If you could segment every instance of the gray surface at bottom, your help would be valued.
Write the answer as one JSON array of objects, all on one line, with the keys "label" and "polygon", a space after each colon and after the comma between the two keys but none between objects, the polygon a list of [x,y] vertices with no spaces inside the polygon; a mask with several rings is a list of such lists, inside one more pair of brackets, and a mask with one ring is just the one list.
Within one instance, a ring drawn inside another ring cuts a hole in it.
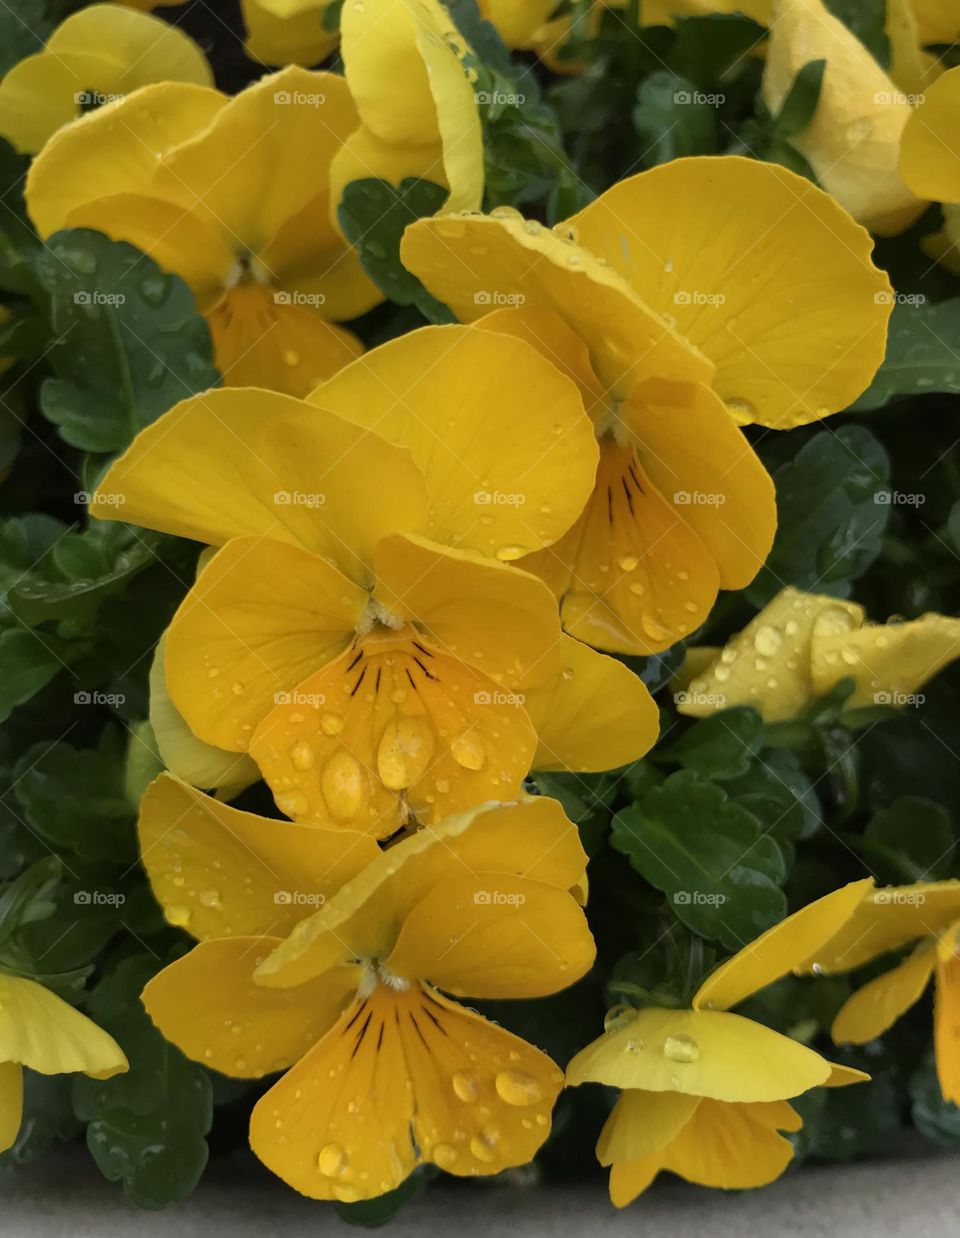
[{"label": "gray surface at bottom", "polygon": [[[741,1238],[745,1234],[843,1238],[945,1238],[957,1234],[960,1209],[960,1160],[954,1155],[935,1155],[926,1158],[800,1169],[763,1190],[730,1194],[692,1188],[674,1179],[662,1181],[630,1208],[617,1213],[598,1185],[530,1188],[497,1184],[436,1186],[408,1205],[384,1232],[391,1238],[421,1238],[425,1235],[447,1235],[455,1226],[459,1238],[510,1232],[511,1238],[582,1238],[583,1233],[618,1235],[659,1232],[674,1238]],[[220,1159],[191,1200],[161,1213],[143,1213],[125,1201],[119,1188],[105,1184],[79,1149],[63,1152],[9,1180],[0,1198],[0,1234],[28,1238],[108,1238],[176,1234],[178,1238],[204,1238],[227,1233],[233,1238],[282,1232],[283,1238],[364,1232],[344,1225],[330,1206],[310,1203],[253,1168],[248,1158]]]}]

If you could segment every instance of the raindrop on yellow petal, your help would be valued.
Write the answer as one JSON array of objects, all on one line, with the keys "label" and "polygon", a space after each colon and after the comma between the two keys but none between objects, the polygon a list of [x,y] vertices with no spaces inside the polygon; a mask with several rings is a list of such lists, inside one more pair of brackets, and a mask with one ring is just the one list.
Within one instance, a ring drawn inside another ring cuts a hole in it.
[{"label": "raindrop on yellow petal", "polygon": [[321,779],[321,790],[332,815],[341,820],[349,820],[356,816],[362,806],[363,798],[363,781],[361,767],[355,758],[347,751],[340,751],[330,758],[323,771]]},{"label": "raindrop on yellow petal", "polygon": [[604,1031],[611,1035],[636,1019],[638,1012],[636,1008],[626,1004],[618,1004],[607,1011],[604,1020]]},{"label": "raindrop on yellow petal", "polygon": [[691,1063],[697,1061],[700,1055],[700,1049],[696,1039],[683,1033],[676,1036],[667,1036],[663,1048],[664,1055],[672,1061],[682,1063]]},{"label": "raindrop on yellow petal", "polygon": [[754,647],[759,654],[769,657],[775,655],[782,646],[782,636],[777,629],[768,625],[764,625],[759,628],[754,638]]},{"label": "raindrop on yellow petal", "polygon": [[339,1145],[332,1143],[324,1146],[319,1153],[317,1160],[317,1166],[323,1174],[329,1177],[336,1177],[344,1172],[348,1163],[348,1158],[345,1152]]},{"label": "raindrop on yellow petal", "polygon": [[171,906],[166,909],[166,918],[170,924],[180,927],[185,927],[189,923],[191,914],[188,908],[180,906]]},{"label": "raindrop on yellow petal", "polygon": [[508,1070],[496,1074],[495,1087],[498,1095],[508,1105],[521,1107],[531,1105],[542,1099],[542,1090],[536,1078],[528,1073]]},{"label": "raindrop on yellow petal", "polygon": [[472,1154],[476,1159],[488,1164],[494,1162],[496,1155],[494,1146],[496,1141],[487,1132],[471,1138],[469,1147]]},{"label": "raindrop on yellow petal", "polygon": [[[356,1203],[361,1197],[361,1192],[357,1187],[339,1183],[333,1186],[333,1192],[338,1201],[345,1203]],[[390,1184],[387,1184],[388,1189]]]},{"label": "raindrop on yellow petal", "polygon": [[297,770],[304,771],[308,770],[313,766],[315,758],[314,752],[310,745],[303,740],[292,747],[290,754],[291,762]]},{"label": "raindrop on yellow petal", "polygon": [[331,713],[325,713],[320,720],[320,726],[323,733],[329,736],[333,736],[340,733],[344,728],[344,721],[342,717]]},{"label": "raindrop on yellow petal", "polygon": [[432,733],[427,725],[418,718],[397,716],[388,723],[381,737],[377,754],[378,772],[381,780],[387,788],[398,791],[410,787],[421,778],[431,759],[434,745]]},{"label": "raindrop on yellow petal", "polygon": [[452,1078],[452,1086],[455,1094],[462,1102],[471,1103],[476,1100],[479,1088],[478,1078],[473,1073],[465,1071],[457,1071]]},{"label": "raindrop on yellow petal", "polygon": [[450,1144],[441,1143],[434,1146],[430,1155],[430,1159],[442,1169],[449,1169],[454,1165],[458,1158],[458,1151]]},{"label": "raindrop on yellow petal", "polygon": [[468,733],[464,733],[452,741],[450,748],[451,754],[456,762],[463,768],[475,771],[481,770],[486,762],[486,752],[482,742],[479,738]]}]

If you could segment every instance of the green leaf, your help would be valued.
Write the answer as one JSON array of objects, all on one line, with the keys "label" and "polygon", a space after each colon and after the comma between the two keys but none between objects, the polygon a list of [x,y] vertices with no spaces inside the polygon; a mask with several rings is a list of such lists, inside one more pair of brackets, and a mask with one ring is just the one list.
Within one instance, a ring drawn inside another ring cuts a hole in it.
[{"label": "green leaf", "polygon": [[[804,1120],[804,1128],[796,1138],[799,1155],[840,1162],[889,1151],[890,1140],[900,1128],[901,1097],[890,1072],[874,1073],[870,1082],[848,1087],[829,1089],[817,1089],[791,1101]],[[871,1060],[860,1057],[853,1065],[871,1072]]]},{"label": "green leaf", "polygon": [[739,13],[712,13],[704,15],[684,17],[678,16],[674,18],[675,42],[670,61],[678,71],[707,92],[716,84],[722,84],[729,73],[748,64],[748,53],[766,37],[767,32],[760,23]]},{"label": "green leaf", "polygon": [[632,113],[634,127],[643,145],[644,161],[651,166],[684,156],[715,153],[717,149],[715,118],[720,94],[701,92],[689,79],[667,71],[661,71],[645,79],[638,88],[637,103]]},{"label": "green leaf", "polygon": [[667,895],[674,914],[699,936],[718,940],[734,951],[783,918],[787,904],[780,886],[786,876],[783,856],[775,840],[763,836],[759,821],[733,801],[715,784],[703,782],[692,771],[680,771],[647,794],[641,802],[615,815],[611,839],[613,846],[629,857],[632,866],[649,882]]},{"label": "green leaf", "polygon": [[810,778],[803,770],[795,753],[787,749],[768,750],[757,756],[747,772],[725,783],[725,791],[741,806],[753,814],[767,833],[780,842],[787,843],[809,838],[818,828],[821,820],[819,801]]},{"label": "green leaf", "polygon": [[[3,208],[0,212],[0,287],[19,293],[29,293],[36,290],[35,276],[27,259],[40,243],[28,218],[23,194],[26,177],[30,164],[29,156],[21,154],[5,139],[0,136],[0,198]],[[0,6],[0,26],[4,14],[13,11],[8,7]],[[0,50],[3,46],[3,36],[0,30]]]},{"label": "green leaf", "polygon": [[446,189],[431,182],[414,178],[403,178],[398,188],[384,180],[371,178],[352,182],[345,187],[338,209],[338,217],[346,237],[356,248],[365,271],[387,297],[399,306],[414,305],[430,322],[443,323],[456,321],[449,310],[427,292],[420,280],[402,265],[399,254],[400,241],[407,226],[416,219],[431,216],[441,209],[448,195]]},{"label": "green leaf", "polygon": [[6,721],[16,707],[26,703],[51,681],[64,665],[56,639],[49,636],[42,637],[23,627],[0,628],[0,722]]},{"label": "green leaf", "polygon": [[932,1051],[923,1060],[911,1077],[910,1083],[911,1115],[914,1123],[924,1136],[941,1146],[954,1147],[960,1144],[960,1106],[944,1100],[937,1075],[934,1057]]},{"label": "green leaf", "polygon": [[817,108],[821,91],[826,60],[821,59],[808,62],[797,73],[774,121],[774,130],[777,137],[787,139],[797,136],[805,130],[812,120]]},{"label": "green leaf", "polygon": [[883,68],[890,68],[890,46],[885,24],[887,3],[879,3],[875,0],[826,0],[826,7],[845,24]]},{"label": "green leaf", "polygon": [[655,753],[656,758],[676,763],[706,778],[721,780],[740,777],[747,772],[763,740],[763,722],[759,712],[749,707],[737,707],[718,712],[694,723],[676,743],[657,749]]},{"label": "green leaf", "polygon": [[898,798],[877,812],[867,825],[861,841],[861,847],[871,864],[886,868],[892,882],[906,884],[940,879],[949,875],[956,842],[949,812],[943,805],[922,797],[909,795]]},{"label": "green leaf", "polygon": [[616,789],[616,778],[608,774],[579,774],[567,772],[538,771],[533,774],[533,781],[539,793],[558,800],[568,818],[578,826],[585,851],[592,856],[602,847],[608,829],[610,812]]},{"label": "green leaf", "polygon": [[64,741],[52,745],[42,743],[24,753],[15,769],[14,786],[17,801],[28,825],[58,850],[94,859],[110,860],[118,864],[135,859],[137,854],[133,811],[125,793],[125,769],[122,748],[109,730],[98,749],[77,749]]},{"label": "green leaf", "polygon": [[16,0],[16,4],[0,4],[0,76],[6,74],[14,65],[27,56],[41,51],[54,26],[47,16],[45,0]]},{"label": "green leaf", "polygon": [[69,1075],[44,1075],[24,1069],[24,1098],[23,1119],[14,1145],[0,1156],[0,1174],[8,1173],[37,1160],[46,1154],[55,1142],[71,1140],[81,1133],[82,1127],[75,1116],[71,1099],[73,1078]]},{"label": "green leaf", "polygon": [[165,1040],[148,1017],[138,999],[143,987],[158,969],[154,957],[141,955],[125,960],[95,988],[88,1004],[89,1015],[118,1041],[130,1061],[130,1071],[105,1081],[78,1076],[74,1085],[74,1104],[78,1117],[87,1123],[87,1146],[106,1179],[122,1182],[125,1195],[141,1208],[158,1209],[182,1200],[192,1192],[205,1169],[208,1153],[205,1137],[212,1122],[212,1090],[208,1074]]},{"label": "green leaf", "polygon": [[891,507],[879,497],[888,493],[891,465],[886,450],[872,434],[859,426],[845,425],[836,431],[828,430],[817,433],[790,459],[773,474],[777,490],[778,532],[767,563],[745,594],[752,604],[762,608],[785,584],[842,597],[849,595],[852,582],[860,577],[880,554]]},{"label": "green leaf", "polygon": [[960,335],[960,297],[936,303],[925,300],[920,293],[896,297],[891,318],[885,358],[871,385],[853,407],[859,410],[877,410],[896,399],[919,394],[960,392],[960,362],[955,344]]},{"label": "green leaf", "polygon": [[166,273],[151,259],[126,242],[114,242],[96,231],[79,229],[56,232],[36,259],[37,275],[50,299],[51,326],[56,338],[48,356],[56,376],[45,381],[41,390],[41,405],[46,416],[58,426],[65,441],[86,450],[104,452],[124,449],[138,432],[181,399],[219,384],[209,329],[187,285],[179,277]]},{"label": "green leaf", "polygon": [[56,908],[51,896],[60,879],[62,869],[59,859],[53,855],[34,864],[6,887],[0,895],[0,943],[5,945],[27,925],[50,916]]}]

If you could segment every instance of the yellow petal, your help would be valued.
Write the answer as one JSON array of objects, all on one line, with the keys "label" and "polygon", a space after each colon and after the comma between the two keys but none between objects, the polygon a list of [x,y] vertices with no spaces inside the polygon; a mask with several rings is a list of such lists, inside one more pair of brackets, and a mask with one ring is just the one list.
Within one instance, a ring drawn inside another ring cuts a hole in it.
[{"label": "yellow petal", "polygon": [[934,1014],[934,1041],[937,1072],[942,1094],[945,1101],[960,1105],[960,960],[955,956],[946,961],[937,960]]},{"label": "yellow petal", "polygon": [[582,772],[597,772],[624,765],[643,756],[655,744],[659,730],[659,711],[642,680],[619,660],[604,656],[570,637],[564,637],[560,647],[562,668],[542,684],[525,690],[524,704],[539,737],[533,768],[544,770],[572,770]]},{"label": "yellow petal", "polygon": [[611,1167],[609,1182],[609,1192],[611,1201],[615,1207],[622,1208],[632,1202],[650,1186],[658,1174],[664,1167],[663,1154],[658,1152],[647,1156],[616,1164]]},{"label": "yellow petal", "polygon": [[[733,156],[678,159],[617,183],[571,220],[583,244],[625,276],[655,311],[672,317],[677,330],[713,362],[717,372],[711,384],[741,421],[783,428],[814,420],[848,406],[869,384],[883,357],[893,289],[871,260],[872,238],[828,195],[804,179],[778,166]],[[708,375],[661,373],[660,377],[711,383]]]},{"label": "yellow petal", "polygon": [[853,914],[865,895],[873,889],[873,878],[850,883],[807,905],[768,930],[716,969],[699,988],[693,1000],[694,1009],[728,1009],[794,970],[810,957],[815,957],[818,950],[835,935]]},{"label": "yellow petal", "polygon": [[550,1113],[563,1077],[549,1058],[527,1043],[419,984],[399,993],[379,984],[368,997],[358,999],[322,1041],[260,1100],[251,1117],[250,1142],[255,1154],[290,1185],[308,1197],[348,1202],[374,1197],[398,1186],[421,1159],[459,1176],[487,1175],[530,1160],[550,1132]]},{"label": "yellow petal", "polygon": [[833,973],[850,971],[890,950],[899,948],[922,937],[938,935],[960,916],[960,881],[950,880],[876,889],[866,896],[840,930],[797,970],[802,972]]},{"label": "yellow petal", "polygon": [[[830,1075],[823,1085],[828,1088],[843,1087],[856,1083],[870,1081],[871,1075],[851,1067],[830,1062],[831,1071]],[[780,1129],[788,1129],[784,1127]]]},{"label": "yellow petal", "polygon": [[129,1069],[127,1059],[113,1038],[73,1007],[35,981],[0,972],[0,1061],[19,1063],[43,1074],[82,1072],[97,1078],[108,1078]]},{"label": "yellow petal", "polygon": [[575,520],[590,493],[598,454],[593,431],[575,386],[525,341],[461,326],[434,326],[411,332],[381,346],[335,376],[312,395],[310,401],[409,449],[426,480],[430,506],[424,532],[435,540],[510,561],[557,540]]},{"label": "yellow petal", "polygon": [[166,635],[165,662],[167,684],[171,699],[195,735],[205,742],[230,751],[246,751],[256,726],[279,702],[288,701],[297,686],[347,647],[366,604],[368,595],[324,559],[282,541],[236,538],[226,544],[208,564],[178,610]]},{"label": "yellow petal", "polygon": [[357,358],[363,350],[361,342],[350,333],[327,322],[309,305],[295,304],[291,294],[272,290],[257,283],[245,283],[229,289],[210,311],[208,317],[214,344],[216,364],[228,386],[263,388],[299,397],[306,396],[321,382]]},{"label": "yellow petal", "polygon": [[807,594],[788,586],[777,594],[739,634],[732,638],[709,666],[700,669],[687,685],[686,699],[678,704],[679,713],[697,717],[734,706],[749,705],[757,709],[768,723],[797,717],[815,695],[810,652],[814,625],[820,621],[825,629],[852,628],[863,622],[863,607],[824,595]]},{"label": "yellow petal", "polygon": [[290,990],[264,989],[253,982],[255,966],[280,940],[272,936],[246,936],[204,942],[154,976],[142,992],[142,1005],[165,1037],[195,1061],[232,1077],[255,1078],[290,1067],[326,1033],[355,996],[361,968],[354,966],[336,968],[309,984]]},{"label": "yellow petal", "polygon": [[830,1066],[821,1056],[806,1047],[754,1021],[722,1011],[668,1010],[648,1007],[612,1034],[605,1034],[577,1054],[567,1068],[567,1081],[571,1086],[590,1081],[654,1092],[668,1091],[726,1101],[769,1101],[788,1099],[824,1082],[830,1074]]},{"label": "yellow petal", "polygon": [[383,958],[390,953],[407,913],[435,884],[466,873],[510,874],[569,890],[582,878],[587,860],[575,826],[566,819],[558,802],[542,797],[532,797],[520,803],[481,806],[445,820],[400,841],[387,850],[297,929],[257,971],[261,983],[286,987],[318,975],[346,957]]},{"label": "yellow petal", "polygon": [[690,1182],[725,1190],[754,1188],[766,1185],[780,1177],[792,1159],[794,1146],[757,1113],[757,1107],[747,1104],[726,1104],[710,1099],[701,1102],[687,1124],[682,1128],[663,1154],[663,1167]]},{"label": "yellow petal", "polygon": [[390,615],[412,624],[452,654],[492,676],[505,689],[547,677],[559,666],[562,637],[554,600],[545,585],[530,573],[486,560],[470,552],[451,550],[414,535],[385,536],[377,547],[375,597]]},{"label": "yellow petal", "polygon": [[274,237],[283,224],[316,199],[329,185],[329,164],[336,150],[357,125],[357,115],[345,81],[338,75],[291,66],[259,80],[232,98],[206,127],[167,153],[158,172],[158,185],[166,192],[174,192],[201,218],[229,231],[238,249],[255,255]]},{"label": "yellow petal", "polygon": [[0,132],[21,150],[35,154],[58,129],[80,115],[86,103],[102,104],[148,84],[167,81],[213,86],[212,75],[201,48],[180,29],[142,13],[124,10],[112,4],[94,4],[69,16],[53,33],[44,51],[25,58],[11,69],[0,84]]},{"label": "yellow petal", "polygon": [[925,44],[949,44],[955,42],[960,33],[960,5],[957,0],[910,0],[917,21],[920,40]]},{"label": "yellow petal", "polygon": [[375,545],[385,533],[420,527],[426,502],[421,479],[407,452],[370,433],[282,394],[254,389],[212,390],[183,401],[143,431],[106,474],[99,491],[114,496],[110,503],[97,503],[97,511],[142,526],[220,546],[233,537],[268,537],[304,547],[337,563],[351,578],[367,583]]},{"label": "yellow petal", "polygon": [[5,1151],[13,1145],[18,1136],[22,1118],[23,1106],[23,1068],[16,1062],[2,1062],[0,1066],[0,1152]]},{"label": "yellow petal", "polygon": [[[443,6],[435,0],[371,0],[370,4],[345,6],[341,15],[341,50],[346,78],[365,129],[389,148],[421,150],[440,147],[443,174],[429,178],[449,187],[448,210],[477,209],[483,192],[483,157],[482,134],[473,85],[468,79],[462,60],[466,47]],[[381,177],[383,172],[372,159],[366,176]],[[402,100],[386,83],[403,82]],[[368,147],[365,157],[376,153]]]},{"label": "yellow petal", "polygon": [[567,987],[589,971],[597,953],[583,912],[568,892],[546,884],[507,874],[456,875],[431,889],[411,910],[401,928],[395,945],[384,966],[390,974],[413,980],[422,976],[454,996],[494,999],[546,996]]},{"label": "yellow petal", "polygon": [[898,161],[901,136],[912,111],[910,102],[847,26],[829,12],[820,0],[778,0],[774,7],[762,87],[764,103],[776,115],[799,72],[808,62],[824,58],[827,62],[816,110],[807,128],[790,138],[790,144],[810,162],[820,184],[857,220],[878,233],[891,234],[904,230],[922,213],[925,204],[917,199],[899,176]]},{"label": "yellow petal", "polygon": [[423,145],[392,145],[361,124],[345,141],[332,159],[330,171],[330,201],[333,206],[333,219],[339,220],[337,210],[347,186],[354,182],[372,179],[386,181],[398,188],[405,179],[423,180],[446,188],[446,176],[443,164],[443,149],[439,141]]},{"label": "yellow petal", "polygon": [[867,625],[852,631],[825,629],[819,624],[814,628],[811,651],[813,682],[818,693],[826,692],[834,683],[848,675],[855,679],[855,690],[846,702],[848,706],[880,704],[899,705],[916,704],[918,689],[960,656],[960,619],[929,612],[916,620],[900,623]]},{"label": "yellow petal", "polygon": [[482,16],[492,23],[507,46],[513,48],[528,48],[536,33],[547,21],[556,7],[554,0],[480,0],[478,6]]},{"label": "yellow petal", "polygon": [[650,381],[638,387],[618,411],[648,477],[702,541],[717,566],[722,589],[740,589],[750,583],[763,564],[772,546],[777,520],[775,493],[772,479],[717,395],[704,385]]},{"label": "yellow petal", "polygon": [[900,169],[904,180],[918,196],[944,202],[953,203],[960,201],[960,152],[957,148],[956,137],[957,116],[960,112],[960,68],[951,68],[925,89],[922,101],[910,114],[903,132],[900,153]]},{"label": "yellow petal", "polygon": [[836,1043],[863,1044],[881,1035],[904,1013],[918,1001],[928,983],[936,962],[935,951],[926,946],[918,949],[895,967],[870,981],[855,992],[845,1003],[836,1016],[831,1029],[831,1034]]},{"label": "yellow petal", "polygon": [[210,121],[226,103],[226,95],[203,86],[167,82],[145,87],[123,99],[98,109],[57,133],[32,162],[26,182],[26,206],[39,233],[44,237],[65,226],[72,210],[103,197],[128,194],[158,196],[154,191],[158,164],[165,153]]},{"label": "yellow petal", "polygon": [[714,369],[710,361],[673,330],[669,322],[645,301],[647,291],[642,283],[633,287],[612,267],[600,264],[595,253],[529,221],[504,213],[493,216],[444,216],[416,221],[406,229],[401,246],[401,261],[463,321],[474,321],[498,303],[550,309],[588,346],[592,365],[604,388],[620,399],[627,397],[639,381],[654,375],[679,381],[710,381]]},{"label": "yellow petal", "polygon": [[241,0],[241,12],[246,33],[246,52],[251,59],[272,66],[281,66],[292,63],[307,66],[318,64],[334,50],[338,41],[338,30],[327,30],[324,23],[326,11],[330,6],[329,0],[249,0]]},{"label": "yellow petal", "polygon": [[666,648],[703,623],[716,599],[719,584],[716,564],[701,540],[646,474],[635,450],[604,438],[594,491],[581,518],[557,544],[522,561],[520,565],[544,578],[559,598],[564,629],[581,641],[612,652],[649,654]]},{"label": "yellow petal", "polygon": [[206,744],[195,736],[170,698],[166,683],[164,656],[165,639],[161,638],[156,647],[150,671],[149,721],[163,765],[177,777],[195,786],[219,791],[226,800],[231,799],[260,778],[259,771],[250,757]]},{"label": "yellow petal", "polygon": [[232,808],[203,794],[168,774],[161,774],[148,788],[142,801],[138,829],[142,858],[153,890],[168,919],[201,940],[272,933],[282,936],[380,854],[375,844],[363,835],[314,829],[259,816]]},{"label": "yellow petal", "polygon": [[601,1132],[596,1148],[597,1158],[602,1167],[647,1156],[658,1152],[671,1142],[691,1118],[700,1101],[699,1097],[673,1092],[648,1092],[635,1089],[622,1091]]},{"label": "yellow petal", "polygon": [[297,820],[361,830],[386,838],[413,820],[426,825],[490,798],[517,796],[536,748],[536,735],[522,705],[492,679],[408,626],[397,631],[381,627],[355,642],[337,658],[303,681],[260,722],[249,747],[283,812]]},{"label": "yellow petal", "polygon": [[573,331],[555,311],[545,306],[517,305],[493,310],[477,320],[477,328],[495,333],[516,336],[532,346],[548,361],[578,386],[585,409],[595,424],[602,425],[608,416],[609,411],[602,386],[592,368],[589,351],[583,339]]},{"label": "yellow petal", "polygon": [[887,0],[884,30],[889,41],[890,53],[889,75],[899,89],[910,97],[906,101],[912,105],[921,101],[925,90],[945,70],[942,61],[922,49],[914,6],[914,0]]}]

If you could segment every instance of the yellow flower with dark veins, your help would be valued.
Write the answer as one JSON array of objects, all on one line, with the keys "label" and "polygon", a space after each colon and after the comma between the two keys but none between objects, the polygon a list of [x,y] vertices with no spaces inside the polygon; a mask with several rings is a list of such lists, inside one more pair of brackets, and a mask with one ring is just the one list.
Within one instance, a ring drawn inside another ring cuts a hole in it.
[{"label": "yellow flower with dark veins", "polygon": [[795,718],[812,702],[848,676],[854,680],[854,691],[844,704],[848,707],[879,705],[903,706],[918,703],[918,690],[960,654],[960,620],[931,612],[911,621],[870,624],[861,605],[826,595],[808,594],[790,587],[783,589],[722,650],[710,647],[692,647],[677,683],[677,711],[697,718],[732,706],[751,705],[770,723]]},{"label": "yellow flower with dark veins", "polygon": [[742,949],[707,978],[694,997],[691,1009],[617,1007],[608,1013],[605,1034],[577,1054],[567,1068],[567,1085],[596,1082],[620,1088],[622,1092],[601,1133],[596,1150],[601,1165],[610,1166],[610,1200],[619,1208],[631,1203],[664,1170],[701,1185],[723,1189],[746,1189],[765,1185],[780,1177],[792,1158],[793,1145],[778,1132],[799,1130],[803,1122],[788,1101],[818,1086],[842,1086],[868,1079],[862,1072],[831,1063],[810,1048],[729,1009],[790,972],[848,921],[873,879],[844,886],[795,913]]},{"label": "yellow flower with dark veins", "polygon": [[42,51],[26,57],[11,68],[0,83],[0,136],[7,138],[19,151],[36,153],[55,132],[82,114],[148,84],[166,81],[213,86],[213,75],[200,47],[182,31],[158,19],[111,4],[94,4],[71,15],[56,28]]},{"label": "yellow flower with dark veins", "polygon": [[900,138],[913,110],[909,100],[844,23],[827,10],[821,0],[775,0],[762,87],[764,102],[773,113],[777,113],[802,67],[813,60],[827,60],[815,114],[805,129],[789,141],[809,162],[822,185],[860,222],[878,234],[889,235],[905,230],[927,206],[913,194],[901,178],[898,166]]},{"label": "yellow flower with dark veins", "polygon": [[953,880],[883,888],[866,893],[849,921],[819,949],[811,953],[800,970],[820,974],[847,972],[894,951],[913,946],[891,969],[873,978],[850,997],[837,1014],[830,1032],[837,1043],[863,1044],[880,1036],[920,999],[932,976],[935,981],[934,1025],[935,1061],[943,1099],[960,1105],[960,881]]},{"label": "yellow flower with dark veins", "polygon": [[960,68],[951,68],[925,90],[924,97],[911,116],[903,132],[900,153],[900,167],[903,178],[916,195],[943,203],[943,229],[924,239],[925,252],[960,275],[960,145],[957,140],[957,127],[960,122]]},{"label": "yellow flower with dark veins", "polygon": [[382,179],[396,186],[405,178],[421,178],[449,189],[445,210],[478,209],[482,200],[484,180],[482,134],[474,87],[463,61],[469,49],[440,0],[364,0],[362,4],[346,3],[341,11],[341,51],[346,79],[361,122],[335,156],[331,170],[331,200],[335,213],[346,186],[357,180]]},{"label": "yellow flower with dark veins", "polygon": [[252,1078],[285,1070],[252,1111],[249,1142],[256,1155],[291,1186],[309,1197],[353,1202],[394,1189],[423,1161],[460,1176],[486,1175],[529,1161],[546,1138],[563,1074],[545,1053],[448,997],[495,999],[542,997],[571,985],[590,968],[596,951],[583,913],[570,891],[583,877],[586,860],[577,832],[555,801],[536,797],[518,803],[481,805],[393,845],[381,854],[367,837],[258,818],[220,804],[163,774],[145,794],[139,829],[145,867],[169,920],[187,927],[201,943],[150,981],[143,994],[144,1006],[165,1036],[195,1060],[230,1076]]},{"label": "yellow flower with dark veins", "polygon": [[330,321],[352,319],[382,299],[329,220],[330,162],[356,123],[356,113],[342,77],[290,68],[255,83],[233,98],[204,87],[166,83],[141,89],[60,131],[34,160],[27,181],[27,206],[43,238],[62,228],[90,227],[137,246],[189,284],[211,327],[218,366],[230,386],[258,385],[301,396],[363,351],[357,338]]},{"label": "yellow flower with dark veins", "polygon": [[554,598],[541,580],[509,563],[563,535],[589,494],[597,450],[575,386],[525,342],[469,327],[425,327],[375,349],[320,391],[321,408],[273,392],[219,389],[183,402],[142,432],[102,481],[98,513],[221,547],[202,570],[165,634],[164,668],[169,697],[193,733],[207,745],[253,755],[284,813],[296,819],[345,826],[385,836],[412,821],[430,822],[489,798],[514,797],[535,759],[550,767],[608,768],[641,756],[657,737],[657,710],[641,680],[620,664],[562,636]]},{"label": "yellow flower with dark veins", "polygon": [[769,552],[777,519],[772,482],[736,423],[755,422],[780,429],[806,423],[846,407],[867,385],[882,360],[892,297],[889,281],[871,262],[872,239],[828,195],[785,169],[736,157],[679,159],[618,183],[552,233],[506,207],[485,216],[444,215],[409,225],[400,248],[404,264],[462,319],[524,337],[578,382],[601,449],[594,492],[581,518],[564,539],[522,565],[543,576],[561,601],[564,626],[573,636],[607,650],[636,653],[660,651],[704,622],[721,588],[740,589],[751,581]]},{"label": "yellow flower with dark veins", "polygon": [[5,1151],[16,1141],[21,1125],[23,1109],[23,1067],[48,1075],[81,1072],[95,1079],[107,1079],[128,1069],[127,1059],[116,1041],[87,1017],[35,980],[0,971],[0,1151]]}]

